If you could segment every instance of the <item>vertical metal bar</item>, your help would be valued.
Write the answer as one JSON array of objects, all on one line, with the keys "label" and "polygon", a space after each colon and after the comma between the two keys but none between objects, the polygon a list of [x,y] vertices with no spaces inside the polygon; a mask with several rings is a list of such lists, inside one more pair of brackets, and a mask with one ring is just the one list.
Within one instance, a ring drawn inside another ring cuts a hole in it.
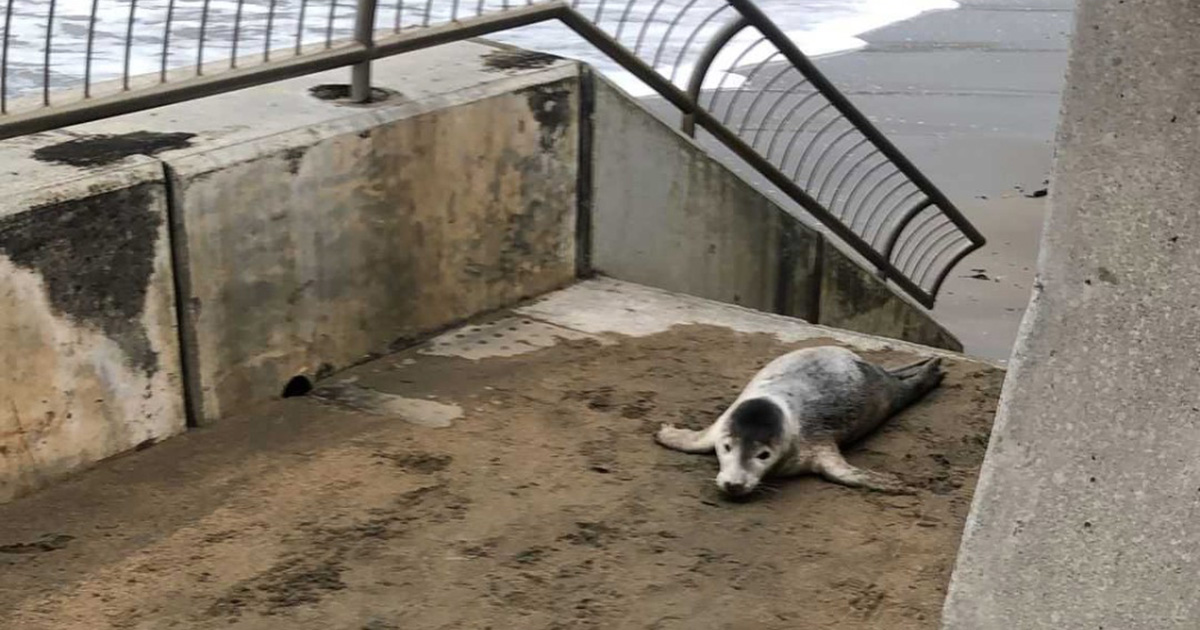
[{"label": "vertical metal bar", "polygon": [[[374,47],[374,27],[377,4],[376,0],[358,0],[355,31],[355,41],[370,52]],[[365,103],[371,101],[371,60],[368,59],[353,66],[352,70],[351,93],[351,100],[356,103]]]},{"label": "vertical metal bar", "polygon": [[168,5],[167,14],[164,27],[164,33],[161,57],[160,78],[160,83],[166,83],[168,65],[171,28],[174,15],[175,0],[169,0]]},{"label": "vertical metal bar", "polygon": [[424,12],[422,26],[427,27],[430,25],[432,16],[432,11],[434,3],[434,0],[427,0]]},{"label": "vertical metal bar", "polygon": [[334,25],[336,17],[337,4],[338,0],[330,0],[330,7],[326,29],[326,41],[325,48],[328,49],[332,47]]},{"label": "vertical metal bar", "polygon": [[458,20],[459,8],[460,0],[452,0],[451,19],[452,22],[457,22]]},{"label": "vertical metal bar", "polygon": [[663,6],[664,0],[657,0],[654,5],[648,13],[638,34],[638,36],[633,48],[634,55],[639,55],[643,41],[650,27],[654,22],[658,9]]},{"label": "vertical metal bar", "polygon": [[[701,21],[684,42],[681,46],[675,60],[672,65],[672,70],[669,80],[674,84],[680,65],[684,60],[696,37],[707,27],[710,22],[723,12],[729,8],[727,4],[719,6]],[[659,49],[656,53],[654,67],[659,69],[658,56],[663,53],[669,43],[669,35],[670,31],[668,31],[668,36],[664,37]],[[678,17],[683,18],[682,14]]]},{"label": "vertical metal bar", "polygon": [[196,71],[197,76],[203,76],[204,51],[209,13],[211,0],[204,0],[202,8],[200,26],[198,36],[198,45]]},{"label": "vertical metal bar", "polygon": [[99,0],[93,0],[90,14],[85,56],[84,85],[84,99],[91,97],[91,75],[94,46],[94,39],[96,20],[98,9]]},{"label": "vertical metal bar", "polygon": [[5,15],[3,47],[0,53],[0,114],[7,113],[7,76],[9,53],[9,47],[14,0],[8,0]]},{"label": "vertical metal bar", "polygon": [[943,283],[949,274],[958,264],[964,258],[971,253],[982,247],[981,245],[972,245],[965,248],[948,261],[935,280],[928,292],[931,298],[936,298]]},{"label": "vertical metal bar", "polygon": [[[687,90],[687,94],[693,101],[698,103],[704,80],[713,62],[724,47],[739,33],[749,25],[746,19],[740,15],[720,29],[703,49],[690,78]],[[695,126],[694,117],[684,113],[682,124],[682,132],[691,137],[695,137]]]},{"label": "vertical metal bar", "polygon": [[298,57],[302,53],[304,29],[307,10],[308,0],[301,0],[301,2],[298,19],[295,48],[295,53]]},{"label": "vertical metal bar", "polygon": [[52,41],[53,23],[56,5],[56,0],[51,0],[48,15],[46,37],[46,44],[44,52],[43,83],[43,104],[48,107],[50,103],[49,91],[50,89],[50,68],[52,48]]},{"label": "vertical metal bar", "polygon": [[238,58],[241,34],[241,29],[245,0],[238,0],[235,15],[232,38],[230,68],[236,68],[238,63]]},{"label": "vertical metal bar", "polygon": [[397,0],[395,11],[393,32],[398,33],[401,31],[402,27],[403,0]]},{"label": "vertical metal bar", "polygon": [[130,75],[132,52],[132,45],[135,21],[135,17],[138,0],[131,0],[125,42],[122,81],[122,90],[127,92],[130,88]]},{"label": "vertical metal bar", "polygon": [[270,56],[275,15],[276,11],[277,0],[270,0],[268,8],[268,12],[264,41],[263,61],[266,62],[270,60]]},{"label": "vertical metal bar", "polygon": [[627,4],[618,21],[618,26],[612,38],[619,43],[621,42],[621,37],[624,31],[625,25],[629,22],[632,9],[637,0],[628,0]]}]

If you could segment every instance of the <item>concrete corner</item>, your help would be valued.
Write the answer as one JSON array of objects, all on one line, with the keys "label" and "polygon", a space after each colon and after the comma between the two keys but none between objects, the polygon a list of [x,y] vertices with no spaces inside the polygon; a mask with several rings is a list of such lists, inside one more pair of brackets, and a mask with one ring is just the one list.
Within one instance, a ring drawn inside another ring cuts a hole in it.
[{"label": "concrete corner", "polygon": [[[318,377],[459,321],[565,285],[575,277],[575,235],[579,100],[577,72],[572,67],[501,81],[489,90],[443,95],[430,102],[382,103],[367,110],[341,108],[286,133],[230,144],[217,141],[162,155],[170,170],[184,256],[188,308],[183,321],[195,345],[189,363],[198,393],[196,414],[203,422],[221,418],[237,405],[277,397],[293,376]],[[296,98],[307,98],[298,85]]]},{"label": "concrete corner", "polygon": [[921,307],[901,296],[875,275],[828,243],[821,233],[803,224],[700,146],[667,125],[601,77],[595,77],[593,170],[592,259],[596,270],[611,277],[865,333],[881,335],[959,352],[962,344]]},{"label": "concrete corner", "polygon": [[23,186],[13,182],[0,200],[0,348],[0,369],[5,377],[0,393],[0,503],[105,458],[180,432],[185,428],[167,218],[166,195],[161,165],[147,158],[132,158],[113,168],[72,169],[73,179],[58,179],[63,169],[33,162],[13,165],[29,175]]},{"label": "concrete corner", "polygon": [[[601,77],[595,77],[593,232],[593,264],[599,272],[624,280],[770,312],[777,312],[781,283],[797,278],[807,283],[816,270],[815,232],[805,228],[717,161],[664,124]],[[787,314],[805,318],[811,314],[811,304],[798,298]],[[786,242],[792,255],[786,257],[780,246]]]}]

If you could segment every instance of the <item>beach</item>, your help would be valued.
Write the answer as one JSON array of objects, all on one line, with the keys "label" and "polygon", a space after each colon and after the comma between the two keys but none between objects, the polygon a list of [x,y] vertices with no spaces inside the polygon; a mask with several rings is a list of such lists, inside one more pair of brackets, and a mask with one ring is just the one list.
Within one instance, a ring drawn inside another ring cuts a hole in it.
[{"label": "beach", "polygon": [[859,51],[817,59],[818,66],[951,199],[988,239],[987,246],[964,259],[946,280],[933,314],[963,341],[967,353],[1006,361],[1031,292],[1047,197],[1059,103],[1065,71],[1073,6],[1071,0],[964,0],[957,10],[933,12],[859,36],[869,44]]}]

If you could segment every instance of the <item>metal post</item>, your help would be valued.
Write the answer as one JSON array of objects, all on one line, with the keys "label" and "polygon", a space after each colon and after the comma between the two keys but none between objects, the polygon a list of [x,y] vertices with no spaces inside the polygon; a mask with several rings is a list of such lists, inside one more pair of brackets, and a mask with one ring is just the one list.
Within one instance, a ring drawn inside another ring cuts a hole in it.
[{"label": "metal post", "polygon": [[[737,18],[733,19],[723,27],[704,48],[690,78],[688,89],[688,95],[698,106],[704,80],[713,62],[721,51],[736,35],[749,26],[748,20],[743,16],[739,14]],[[695,120],[693,116],[685,112],[682,121],[682,132],[691,137],[695,138]]]},{"label": "metal post", "polygon": [[[363,46],[369,53],[374,47],[374,27],[377,4],[377,0],[358,0],[355,29],[355,42]],[[351,100],[356,103],[368,103],[371,99],[371,68],[372,60],[368,59],[353,66],[352,70],[351,91]]]}]

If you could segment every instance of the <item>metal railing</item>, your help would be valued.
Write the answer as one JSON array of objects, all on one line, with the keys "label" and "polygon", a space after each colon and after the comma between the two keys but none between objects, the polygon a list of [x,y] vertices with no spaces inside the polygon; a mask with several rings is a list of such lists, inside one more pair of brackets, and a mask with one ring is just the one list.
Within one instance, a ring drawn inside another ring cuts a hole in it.
[{"label": "metal railing", "polygon": [[0,44],[0,140],[346,66],[352,67],[351,99],[359,103],[371,99],[371,61],[391,55],[550,21],[564,24],[679,110],[688,135],[702,130],[811,215],[878,270],[879,274],[930,308],[946,276],[961,259],[984,244],[984,239],[959,211],[817,68],[753,0],[6,0]]}]

